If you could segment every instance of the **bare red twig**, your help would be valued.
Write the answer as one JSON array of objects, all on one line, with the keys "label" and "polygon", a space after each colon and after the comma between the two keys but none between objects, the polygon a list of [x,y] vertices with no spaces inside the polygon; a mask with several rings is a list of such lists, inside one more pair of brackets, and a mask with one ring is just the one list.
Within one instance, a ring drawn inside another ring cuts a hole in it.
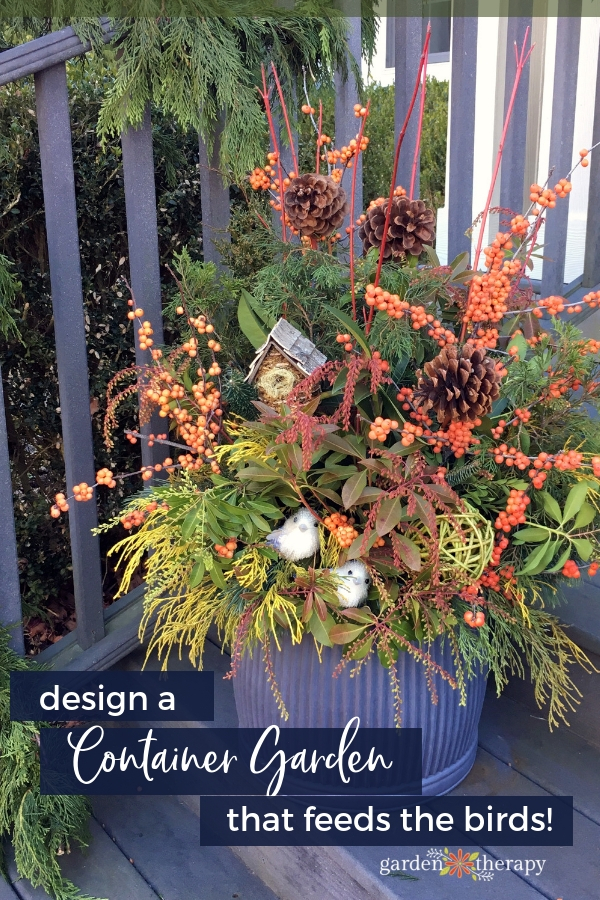
[{"label": "bare red twig", "polygon": [[419,159],[420,147],[422,133],[424,113],[424,109],[426,94],[426,82],[428,53],[429,47],[424,48],[425,56],[422,72],[422,83],[419,110],[419,114],[415,147],[409,192],[408,196],[411,200],[414,199],[414,192],[416,180],[416,176]]},{"label": "bare red twig", "polygon": [[[376,287],[379,283],[384,255],[386,241],[388,232],[397,174],[400,152],[417,97],[423,69],[428,52],[431,34],[431,23],[428,23],[427,31],[422,53],[420,59],[415,85],[407,113],[397,141],[391,182],[390,193],[387,205],[386,215],[377,269],[374,283]],[[371,307],[367,324],[367,333],[369,332],[375,307]]]},{"label": "bare red twig", "polygon": [[263,90],[261,96],[263,99],[268,122],[273,149],[277,154],[277,166],[279,186],[279,192],[281,211],[282,241],[287,243],[287,236],[285,222],[285,218],[283,194],[283,173],[276,133],[271,110],[269,93],[267,85],[264,63],[261,67]]},{"label": "bare red twig", "polygon": [[[472,268],[477,272],[485,232],[485,228],[495,186],[501,162],[507,134],[521,77],[525,66],[533,50],[533,44],[526,53],[525,49],[530,30],[528,25],[525,34],[520,52],[519,52],[515,43],[516,69],[515,76],[504,122],[502,133],[487,199],[481,219],[481,223]],[[467,320],[464,319],[459,340],[463,341],[466,333]],[[471,298],[472,281],[467,304],[467,309]]]},{"label": "bare red twig", "polygon": [[350,272],[351,297],[352,301],[352,319],[357,322],[357,314],[355,284],[354,259],[354,241],[355,219],[355,198],[357,174],[359,158],[361,151],[362,138],[363,138],[366,120],[368,116],[370,107],[370,99],[366,107],[366,112],[362,119],[357,139],[357,143],[356,154],[354,158],[351,185],[350,209],[349,248]]},{"label": "bare red twig", "polygon": [[280,82],[276,68],[273,62],[271,62],[271,66],[273,73],[283,114],[289,141],[290,143],[290,148],[294,170],[296,177],[299,173],[298,168],[298,162],[287,110]]}]

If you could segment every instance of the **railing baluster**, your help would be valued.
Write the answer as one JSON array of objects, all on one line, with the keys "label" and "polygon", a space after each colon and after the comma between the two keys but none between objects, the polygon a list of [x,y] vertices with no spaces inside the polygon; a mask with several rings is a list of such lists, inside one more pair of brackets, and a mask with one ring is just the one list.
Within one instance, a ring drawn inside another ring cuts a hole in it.
[{"label": "railing baluster", "polygon": [[[525,195],[525,173],[527,130],[527,117],[529,86],[529,63],[528,63],[518,89],[504,148],[500,180],[500,206],[518,213],[522,211]],[[531,16],[527,17],[510,15],[507,20],[506,60],[504,98],[504,116],[507,109],[513,85],[516,70],[515,43],[519,52],[522,45],[526,29],[532,22]],[[501,214],[501,219],[506,218],[506,214]]]},{"label": "railing baluster", "polygon": [[[354,111],[354,105],[360,101],[356,81],[348,59],[348,77],[345,82],[340,73],[335,73],[335,146],[339,149],[343,146],[348,146],[349,142],[357,135],[360,125],[360,119],[355,118]],[[353,16],[347,19],[349,28],[348,33],[348,42],[349,52],[360,68],[362,55],[361,34],[361,18]],[[363,208],[362,154],[359,154],[355,190],[355,219],[362,212]],[[349,198],[353,171],[349,170],[344,179],[344,188]],[[345,229],[349,222],[349,218],[340,227],[341,235],[345,238]],[[355,232],[356,250],[360,250],[360,242]]]},{"label": "railing baluster", "polygon": [[[594,287],[600,283],[600,216],[598,212],[598,205],[600,201],[600,154],[597,150],[591,153],[589,170],[590,174],[585,246],[583,286],[589,288]],[[598,57],[593,129],[592,146],[600,141],[600,52]]]},{"label": "railing baluster", "polygon": [[[68,489],[80,482],[95,483],[95,476],[84,316],[69,109],[65,63],[60,63],[35,74],[35,87],[50,274],[65,463]],[[84,650],[103,637],[104,629],[99,541],[91,532],[97,524],[97,504],[93,501],[71,502],[69,516],[78,642]]]},{"label": "railing baluster", "polygon": [[220,168],[219,154],[220,150],[220,137],[223,131],[224,119],[223,114],[215,124],[214,138],[211,157],[209,158],[206,143],[199,137],[199,154],[201,193],[203,250],[205,262],[213,262],[220,268],[222,264],[221,254],[215,245],[215,241],[230,240],[230,236],[227,230],[230,222],[230,206],[229,187],[224,183]]},{"label": "railing baluster", "polygon": [[[155,188],[151,114],[148,105],[140,128],[129,128],[121,135],[131,286],[136,302],[144,311],[144,319],[151,322],[153,330],[153,341],[157,346],[163,343],[163,331],[158,239],[156,194]],[[156,445],[149,447],[146,441],[142,441],[141,453],[143,465],[151,465],[161,462],[167,455],[166,448]],[[150,422],[142,427],[142,434],[159,433],[164,425],[156,412]],[[135,340],[136,362],[139,366],[149,362],[149,351],[140,350],[136,327]]]},{"label": "railing baluster", "polygon": [[[577,61],[579,56],[581,20],[578,16],[558,17],[550,144],[550,166],[554,168],[554,175],[550,183],[550,188],[571,169],[578,71]],[[544,238],[544,257],[541,284],[542,297],[562,293],[564,289],[564,273],[568,225],[569,197],[558,203],[546,220]]]},{"label": "railing baluster", "polygon": [[445,203],[448,213],[448,262],[452,261],[458,254],[471,249],[471,240],[465,233],[472,223],[475,117],[478,18],[473,16],[462,16],[458,10],[452,21],[452,35],[450,97],[450,122],[448,142],[449,174]]},{"label": "railing baluster", "polygon": [[0,371],[0,508],[2,512],[0,519],[0,623],[11,630],[11,647],[22,656],[24,649],[17,549],[13,509],[13,495],[5,414],[3,386]]},{"label": "railing baluster", "polygon": [[[422,51],[423,37],[422,3],[417,0],[407,0],[402,7],[416,14],[410,15],[396,16],[395,21],[395,139],[397,140],[410,103]],[[418,107],[413,113],[405,135],[399,161],[397,183],[403,186],[408,192],[410,184],[413,159],[416,143],[418,119]],[[420,188],[420,174],[418,168],[413,196],[418,197]]]}]

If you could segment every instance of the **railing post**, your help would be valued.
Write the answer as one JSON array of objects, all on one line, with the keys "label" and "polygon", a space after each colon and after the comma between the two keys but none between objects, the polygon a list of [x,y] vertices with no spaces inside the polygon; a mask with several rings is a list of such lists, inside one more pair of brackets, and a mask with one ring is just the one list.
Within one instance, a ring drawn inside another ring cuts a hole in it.
[{"label": "railing post", "polygon": [[[418,0],[407,0],[402,8],[412,11],[414,15],[396,16],[395,21],[395,140],[397,140],[408,109],[413,91],[423,45],[423,30],[422,3]],[[397,178],[397,183],[409,190],[414,152],[416,144],[418,120],[418,110],[414,110],[406,132],[400,155]],[[419,196],[420,186],[420,175],[418,167],[414,191],[415,198]]]},{"label": "railing post", "polygon": [[[550,143],[550,167],[554,168],[554,175],[549,186],[553,186],[557,180],[570,170],[573,150],[573,136],[575,116],[581,19],[575,16],[558,17]],[[559,202],[546,219],[544,237],[544,257],[541,281],[542,297],[562,293],[564,289],[564,273],[568,224],[569,196]]]},{"label": "railing post", "polygon": [[[350,142],[357,135],[361,120],[356,118],[354,114],[354,105],[360,101],[356,80],[351,68],[351,60],[348,59],[348,77],[345,82],[340,73],[336,71],[335,78],[335,145],[338,149]],[[347,19],[348,25],[348,42],[349,54],[360,68],[362,56],[361,17],[352,16]],[[355,219],[363,210],[363,173],[362,154],[358,155],[355,192]],[[352,175],[352,169],[344,177],[344,187],[349,200]],[[345,236],[345,229],[349,221],[349,217],[342,225],[340,229],[343,239]],[[357,253],[361,248],[361,244],[355,231],[356,249]]]},{"label": "railing post", "polygon": [[452,261],[459,253],[471,250],[471,239],[466,234],[472,223],[475,117],[478,19],[473,16],[461,16],[459,11],[452,21],[450,100],[450,115],[448,147],[449,162],[445,205],[448,210],[448,262]]},{"label": "railing post", "polygon": [[[69,109],[65,63],[60,63],[35,74],[35,88],[46,227],[55,335],[65,466],[69,494],[76,483],[94,484],[95,476],[84,316]],[[103,604],[99,541],[91,532],[97,525],[96,501],[70,502],[69,518],[78,642],[85,650],[104,636]]]},{"label": "railing post", "polygon": [[[500,180],[500,206],[518,213],[523,209],[525,193],[525,172],[527,133],[527,118],[529,87],[529,62],[520,82],[506,139],[503,155]],[[531,16],[516,16],[512,15],[508,17],[507,28],[504,103],[504,116],[506,114],[516,71],[515,44],[520,52],[527,26],[531,28],[532,20]]]},{"label": "railing post", "polygon": [[24,655],[24,646],[22,626],[22,615],[18,567],[18,559],[13,508],[13,492],[12,487],[2,379],[0,370],[0,507],[2,511],[0,521],[0,623],[11,631],[10,645],[20,655]]},{"label": "railing post", "polygon": [[[151,114],[149,105],[145,111],[143,122],[139,128],[128,127],[121,137],[131,285],[136,302],[144,311],[144,320],[150,321],[154,332],[152,337],[155,345],[163,344],[162,307],[158,239],[156,192],[155,188]],[[161,462],[167,455],[166,448],[156,445],[149,447],[146,441],[142,441],[141,453],[143,465],[151,465]],[[164,423],[155,412],[150,423],[142,427],[142,433],[160,433]],[[140,349],[138,335],[135,327],[136,364],[142,366],[149,362],[149,351]]]},{"label": "railing post", "polygon": [[228,229],[230,221],[230,208],[229,187],[224,183],[220,168],[219,156],[220,152],[220,139],[224,125],[224,114],[222,113],[215,125],[211,157],[209,158],[207,146],[200,136],[199,141],[199,153],[202,219],[202,231],[204,262],[214,262],[220,269],[222,265],[221,255],[214,241],[230,240]]},{"label": "railing post", "polygon": [[[589,188],[585,248],[583,286],[589,288],[594,287],[600,283],[600,216],[598,212],[598,204],[600,200],[600,155],[597,150],[591,153],[589,171]],[[599,52],[597,72],[593,127],[592,146],[600,141],[600,54]]]}]

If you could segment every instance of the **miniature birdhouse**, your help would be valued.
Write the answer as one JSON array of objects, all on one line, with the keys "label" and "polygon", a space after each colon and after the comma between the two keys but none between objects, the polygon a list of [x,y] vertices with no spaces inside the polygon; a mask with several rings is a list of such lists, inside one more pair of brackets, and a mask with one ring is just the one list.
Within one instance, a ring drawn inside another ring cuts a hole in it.
[{"label": "miniature birdhouse", "polygon": [[280,404],[285,400],[297,384],[319,367],[325,363],[327,359],[313,344],[288,322],[282,317],[268,335],[266,342],[257,351],[245,380],[255,386],[261,400],[269,405]]}]

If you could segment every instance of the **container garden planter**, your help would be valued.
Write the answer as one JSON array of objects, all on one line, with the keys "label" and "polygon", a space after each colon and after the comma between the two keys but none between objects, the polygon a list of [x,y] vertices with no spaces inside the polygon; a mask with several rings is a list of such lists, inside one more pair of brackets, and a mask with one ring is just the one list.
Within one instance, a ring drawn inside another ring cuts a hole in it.
[{"label": "container garden planter", "polygon": [[[534,212],[515,218],[484,251],[485,265],[479,270],[481,245],[469,270],[466,253],[442,268],[433,250],[434,213],[399,186],[372,203],[359,220],[364,256],[338,248],[338,226],[350,211],[350,248],[354,248],[356,155],[365,150],[367,109],[359,108],[357,141],[339,151],[325,150],[318,134],[319,159],[328,172],[282,178],[277,147],[249,179],[256,190],[271,187],[285,222],[280,241],[270,232],[272,251],[250,281],[237,288],[239,327],[258,356],[242,359],[243,343],[220,299],[232,284],[183,253],[177,258],[182,341],[170,348],[153,348],[149,322],[140,326],[150,357],[147,366],[124,371],[110,385],[106,431],[109,450],[121,401],[138,389],[143,396],[142,425],[157,411],[171,432],[152,439],[178,449],[161,464],[170,476],[130,501],[116,521],[132,532],[113,548],[124,567],[123,592],[142,564],[148,581],[141,630],[167,666],[170,651],[185,649],[200,666],[204,641],[214,623],[229,647],[240,720],[243,725],[344,725],[353,714],[364,724],[423,727],[425,790],[440,794],[454,787],[471,767],[487,672],[499,690],[528,665],[538,701],[554,727],[578,701],[568,670],[572,663],[590,664],[551,612],[562,581],[595,574],[600,556],[600,419],[591,419],[587,408],[600,406],[599,344],[554,317],[552,331],[540,331],[538,320],[546,311],[556,316],[570,304],[555,296],[534,302],[522,282],[546,209],[568,195],[566,178],[552,190],[533,185]],[[97,483],[114,484],[113,472],[103,469]],[[76,498],[85,499],[91,490],[79,484]],[[600,297],[590,293],[582,302],[598,305]],[[263,98],[269,113],[269,92],[265,75]],[[294,347],[274,338],[293,334]],[[131,319],[142,317],[132,297]],[[55,515],[68,503],[60,494]],[[349,166],[352,184],[341,185]],[[300,240],[286,243],[290,228]]]}]

